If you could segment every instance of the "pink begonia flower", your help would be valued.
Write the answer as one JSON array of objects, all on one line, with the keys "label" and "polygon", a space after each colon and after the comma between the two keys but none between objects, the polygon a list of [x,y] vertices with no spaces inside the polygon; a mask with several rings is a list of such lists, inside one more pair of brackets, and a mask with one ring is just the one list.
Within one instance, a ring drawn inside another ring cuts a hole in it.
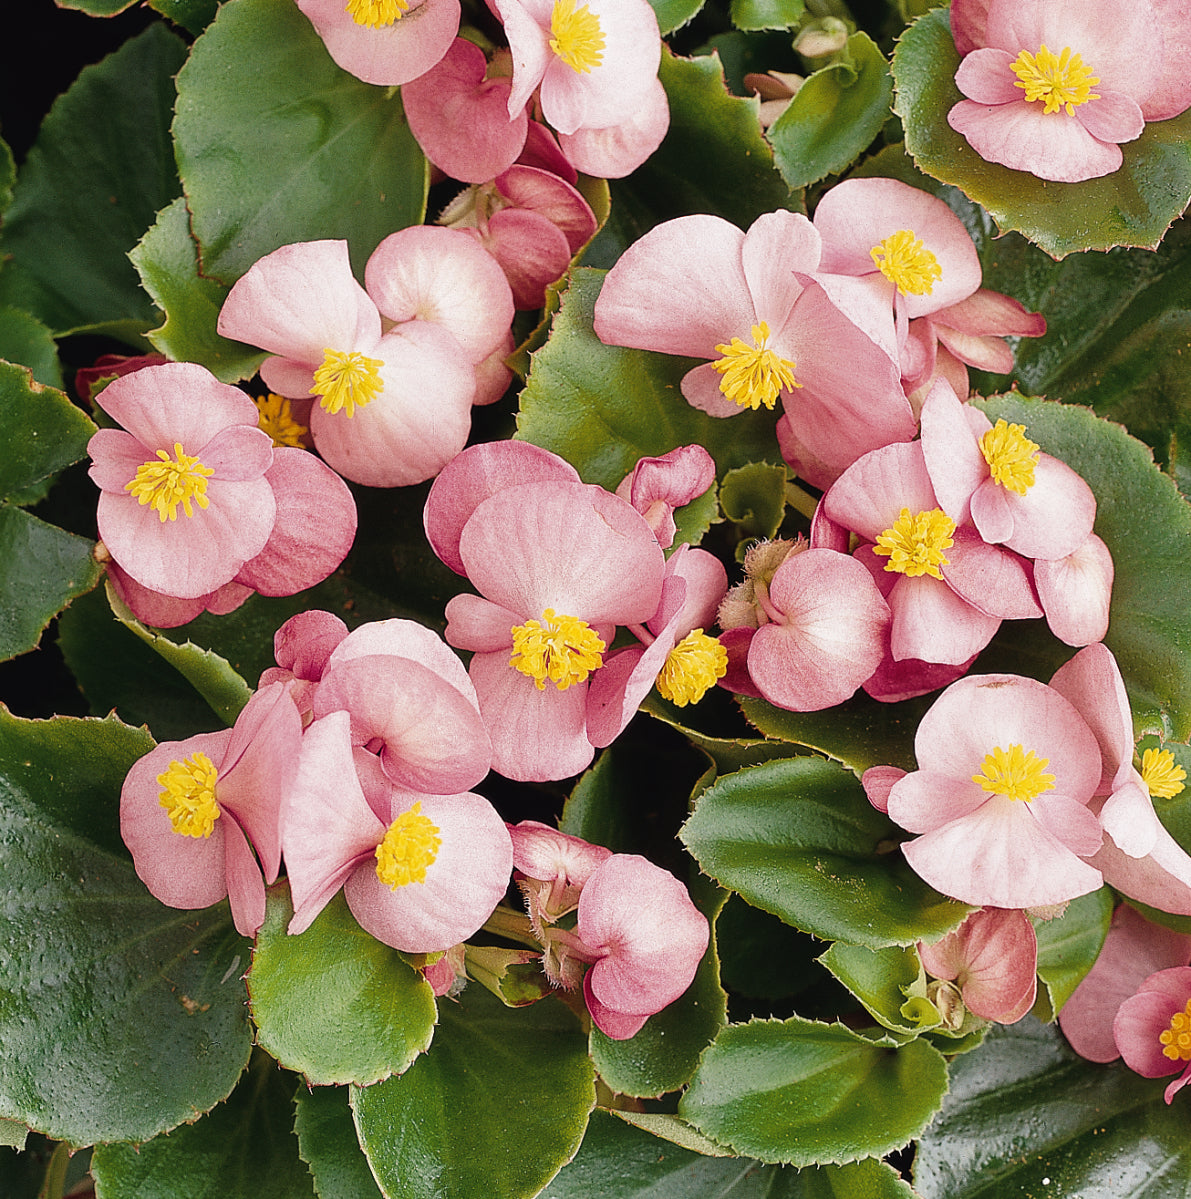
[{"label": "pink begonia flower", "polygon": [[570,134],[581,128],[606,128],[630,120],[655,86],[661,51],[661,41],[654,9],[646,0],[589,0],[582,5],[573,0],[493,0],[493,4],[504,25],[513,59],[513,86],[507,103],[510,118],[523,111],[536,89],[544,120],[561,134]]},{"label": "pink begonia flower", "polygon": [[641,459],[616,489],[615,494],[628,502],[645,517],[662,547],[667,550],[673,543],[676,531],[672,513],[707,492],[715,481],[715,461],[701,445],[693,444],[679,447],[659,457]]},{"label": "pink begonia flower", "polygon": [[277,502],[266,475],[273,461],[272,441],[257,428],[257,408],[243,392],[217,381],[205,368],[191,363],[170,363],[136,371],[113,381],[101,394],[102,407],[123,429],[101,429],[89,441],[90,475],[101,491],[97,511],[100,537],[112,558],[141,586],[182,600],[206,596],[233,580],[244,565],[264,549],[277,517]]},{"label": "pink begonia flower", "polygon": [[1100,783],[1101,767],[1097,740],[1075,708],[1058,692],[1037,681],[1012,675],[983,675],[960,679],[946,690],[923,717],[914,739],[918,769],[895,782],[888,792],[888,814],[898,825],[920,835],[901,846],[908,863],[929,885],[962,902],[991,907],[1024,908],[1061,903],[1100,887],[1102,874],[1087,861],[1100,847],[1103,830],[1087,804]]},{"label": "pink begonia flower", "polygon": [[573,165],[586,174],[606,179],[622,179],[641,166],[659,148],[669,129],[670,113],[667,95],[660,81],[655,79],[652,87],[645,95],[632,115],[618,124],[605,127],[579,127],[571,133],[560,133],[559,140],[562,150]]},{"label": "pink begonia flower", "polygon": [[[586,735],[587,678],[600,666],[616,625],[641,623],[657,612],[665,559],[647,523],[631,506],[600,488],[562,479],[570,468],[542,452],[476,446],[464,452],[436,482],[427,500],[425,521],[432,547],[448,565],[465,573],[480,595],[458,595],[447,604],[447,641],[473,653],[469,669],[493,743],[493,767],[510,778],[525,782],[564,778],[585,768],[595,752]],[[519,460],[538,464],[537,481],[521,482],[508,476]]]},{"label": "pink begonia flower", "polygon": [[1100,0],[1095,6],[1072,0],[955,0],[952,6],[952,31],[964,56],[954,79],[966,98],[951,109],[947,121],[984,159],[1049,180],[1073,183],[1113,173],[1123,162],[1120,144],[1140,137],[1145,121],[1173,118],[1191,105],[1191,90],[1182,59],[1191,38],[1191,18],[1185,6],[1165,0]]},{"label": "pink begonia flower", "polygon": [[1103,639],[1108,630],[1114,571],[1113,559],[1105,543],[1092,533],[1077,550],[1060,559],[1035,561],[1033,574],[1036,591],[1051,631],[1063,642],[1074,647],[1087,646]]},{"label": "pink begonia flower", "polygon": [[162,365],[170,361],[164,355],[155,353],[146,355],[131,356],[115,354],[105,354],[98,356],[92,366],[81,368],[75,372],[75,391],[87,403],[94,403],[92,389],[100,380],[116,378],[151,366]]},{"label": "pink begonia flower", "polygon": [[1178,1091],[1191,1082],[1191,967],[1181,966],[1156,972],[1144,980],[1135,994],[1122,1003],[1113,1022],[1113,1036],[1121,1055],[1130,1068],[1144,1077],[1153,1078],[1176,1073],[1180,1075],[1165,1088],[1164,1099],[1169,1105]]},{"label": "pink begonia flower", "polygon": [[681,996],[690,985],[709,942],[709,924],[690,899],[685,887],[671,874],[638,855],[614,854],[601,864],[588,879],[580,894],[575,934],[595,959],[584,978],[584,997],[593,1022],[611,1039],[622,1040],[634,1036],[649,1018]]},{"label": "pink begonia flower", "polygon": [[1033,926],[1022,910],[985,908],[970,914],[958,928],[931,946],[918,942],[919,959],[929,975],[958,985],[964,1006],[976,1016],[1003,1024],[1014,1024],[1028,1014],[1034,1003],[1037,983],[1037,941]]},{"label": "pink begonia flower", "polygon": [[507,827],[512,840],[515,880],[524,894],[531,922],[540,939],[545,923],[553,923],[577,907],[582,889],[598,866],[611,856],[612,850],[592,844],[536,821],[526,820]]},{"label": "pink begonia flower", "polygon": [[284,246],[257,261],[230,291],[216,323],[220,334],[257,345],[275,355],[264,362],[260,374],[271,390],[288,397],[320,396],[310,415],[310,430],[318,451],[332,468],[351,481],[379,487],[404,486],[430,478],[464,446],[470,429],[470,410],[475,391],[475,371],[454,336],[433,322],[410,320],[383,335],[380,311],[352,276],[346,241],[318,241]]},{"label": "pink begonia flower", "polygon": [[663,698],[681,707],[699,702],[727,671],[727,653],[716,638],[708,633],[727,588],[726,570],[715,556],[684,544],[667,560],[658,611],[645,623],[630,628],[641,644],[613,653],[594,677],[588,694],[587,737],[597,747],[606,747],[622,732],[654,685]]},{"label": "pink begonia flower", "polygon": [[384,86],[403,85],[430,70],[448,51],[460,26],[460,0],[346,0],[297,0],[298,7],[308,18],[337,65],[367,83]]},{"label": "pink begonia flower", "polygon": [[973,523],[986,543],[999,544],[1031,559],[1057,560],[1068,557],[1083,546],[1092,533],[1097,503],[1089,485],[1071,467],[1043,452],[1026,435],[1025,426],[998,420],[995,426],[980,410],[961,403],[950,385],[941,379],[931,388],[922,407],[921,444],[930,481],[943,511],[958,525]]},{"label": "pink begonia flower", "polygon": [[123,785],[120,802],[121,834],[133,858],[137,873],[154,896],[171,908],[202,909],[228,896],[236,929],[244,936],[254,936],[265,918],[265,884],[278,877],[281,849],[279,820],[282,801],[294,776],[301,735],[300,717],[284,686],[276,685],[259,690],[240,713],[233,728],[158,745],[132,766]]},{"label": "pink begonia flower", "polygon": [[101,542],[96,554],[105,566],[108,582],[116,598],[127,607],[132,616],[143,624],[158,628],[174,628],[188,623],[205,611],[215,615],[225,615],[236,610],[253,594],[252,589],[233,581],[204,596],[183,599],[142,587],[112,559],[102,560],[103,547]]},{"label": "pink begonia flower", "polygon": [[295,910],[287,931],[295,935],[305,930],[341,886],[350,910],[363,929],[384,943],[410,954],[444,951],[476,932],[504,896],[512,867],[512,847],[506,827],[488,800],[472,793],[442,795],[413,792],[393,785],[374,756],[353,748],[349,714],[338,710],[312,723],[303,736],[297,773],[283,813],[283,847]]},{"label": "pink begonia flower", "polygon": [[274,635],[274,657],[277,665],[263,671],[258,682],[261,687],[277,682],[285,683],[306,725],[313,719],[313,696],[332,653],[348,635],[348,629],[342,620],[327,611],[309,610],[296,615],[282,625]]},{"label": "pink begonia flower", "polygon": [[1121,1055],[1113,1036],[1113,1021],[1122,1003],[1135,993],[1145,979],[1158,971],[1191,963],[1191,937],[1152,923],[1125,903],[1116,908],[1104,945],[1092,967],[1063,1007],[1058,1016],[1060,1027],[1075,1051],[1088,1060],[1106,1064]]},{"label": "pink begonia flower", "polygon": [[827,486],[866,450],[913,437],[917,425],[901,388],[891,312],[864,282],[837,276],[817,278],[821,237],[804,216],[778,211],[758,218],[746,234],[721,218],[699,214],[657,225],[628,249],[608,274],[595,306],[594,329],[604,343],[710,360],[688,372],[682,380],[683,395],[693,406],[716,417],[732,416],[745,408],[773,407],[783,394],[787,434],[781,448],[796,470],[816,486]]},{"label": "pink begonia flower", "polygon": [[719,620],[725,630],[754,629],[747,645],[746,670],[756,693],[777,706],[794,711],[818,711],[846,701],[873,673],[882,661],[891,611],[865,566],[835,549],[813,549],[801,539],[798,543],[774,542],[757,548],[746,561],[746,581],[734,588],[721,606]]}]

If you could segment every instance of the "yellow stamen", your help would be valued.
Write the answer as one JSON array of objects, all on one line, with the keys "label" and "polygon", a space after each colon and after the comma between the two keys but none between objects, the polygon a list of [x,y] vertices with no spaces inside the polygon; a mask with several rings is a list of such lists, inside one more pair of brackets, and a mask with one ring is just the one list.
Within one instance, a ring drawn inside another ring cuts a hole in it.
[{"label": "yellow stamen", "polygon": [[314,384],[309,394],[319,395],[321,407],[333,415],[345,409],[347,418],[353,417],[356,408],[365,406],[383,392],[384,384],[379,372],[384,360],[370,358],[358,352],[341,352],[325,348],[323,364],[314,372]]},{"label": "yellow stamen", "polygon": [[719,344],[714,348],[724,357],[712,364],[715,370],[724,376],[719,387],[726,398],[741,406],[756,410],[763,403],[767,409],[772,409],[781,390],[801,387],[794,377],[795,363],[780,357],[773,351],[765,349],[770,332],[767,322],[762,321],[751,329],[754,346],[747,346],[739,337],[733,337],[730,344]]},{"label": "yellow stamen", "polygon": [[184,759],[171,761],[165,771],[155,779],[162,788],[158,804],[166,810],[174,832],[181,835],[197,838],[209,838],[221,813],[216,799],[215,790],[218,774],[209,758],[201,752],[197,752]]},{"label": "yellow stamen", "polygon": [[981,451],[990,469],[991,477],[995,483],[1024,496],[1033,485],[1039,446],[1024,436],[1024,425],[1009,424],[1000,418],[994,427],[986,431],[982,436],[979,443]]},{"label": "yellow stamen", "polygon": [[381,28],[392,24],[401,18],[410,9],[407,0],[349,0],[344,9],[356,24],[370,28]]},{"label": "yellow stamen", "polygon": [[1151,797],[1164,798],[1172,798],[1183,791],[1186,771],[1176,764],[1173,753],[1165,749],[1159,750],[1150,748],[1143,751],[1141,775]]},{"label": "yellow stamen", "polygon": [[671,650],[656,681],[657,690],[664,698],[680,707],[699,702],[716,681],[726,675],[728,663],[727,652],[718,639],[705,634],[702,629],[695,629]]},{"label": "yellow stamen", "polygon": [[1026,102],[1044,102],[1044,113],[1056,113],[1064,107],[1068,116],[1074,115],[1074,108],[1101,96],[1091,92],[1091,87],[1101,82],[1082,61],[1081,56],[1066,46],[1057,57],[1043,43],[1035,56],[1023,49],[1010,68],[1019,77],[1014,86],[1024,89]]},{"label": "yellow stamen", "polygon": [[547,680],[552,681],[561,692],[574,684],[584,682],[591,672],[601,667],[605,643],[583,620],[565,615],[557,615],[552,608],[545,608],[540,621],[532,619],[512,629],[513,649],[509,664],[535,681],[538,690],[544,690]]},{"label": "yellow stamen", "polygon": [[198,458],[186,455],[180,442],[174,444],[175,459],[171,459],[166,450],[156,451],[158,461],[150,461],[137,468],[136,476],[124,487],[143,505],[147,504],[157,511],[161,522],[177,520],[177,509],[180,503],[187,517],[193,517],[192,501],[202,509],[206,509],[210,503],[206,497],[207,479],[214,474],[214,470],[205,466]]},{"label": "yellow stamen", "polygon": [[924,510],[912,516],[908,508],[902,508],[896,523],[877,537],[873,553],[891,558],[884,570],[902,573],[912,578],[926,574],[942,581],[941,567],[950,564],[944,552],[953,545],[954,522],[940,509]]},{"label": "yellow stamen", "polygon": [[1054,787],[1054,775],[1044,772],[1049,759],[1038,758],[1032,750],[1024,750],[1020,744],[1011,744],[1007,751],[999,746],[985,756],[981,765],[981,773],[970,777],[987,792],[1004,795],[1013,800],[1031,801]]},{"label": "yellow stamen", "polygon": [[936,257],[910,229],[904,229],[892,234],[870,250],[871,257],[884,276],[895,285],[901,294],[928,295],[932,293],[934,283],[942,278],[942,268]]},{"label": "yellow stamen", "polygon": [[1173,1061],[1191,1061],[1191,1000],[1188,1000],[1184,1010],[1173,1015],[1168,1028],[1159,1034],[1159,1041],[1163,1047],[1162,1054]]},{"label": "yellow stamen", "polygon": [[550,48],[557,56],[577,73],[590,73],[592,69],[601,65],[606,42],[598,18],[586,4],[576,9],[574,0],[555,0],[552,11]]},{"label": "yellow stamen", "polygon": [[379,880],[393,890],[411,883],[424,883],[427,869],[436,859],[442,843],[439,828],[422,813],[420,800],[393,821],[375,851],[377,862],[376,870]]},{"label": "yellow stamen", "polygon": [[301,439],[309,430],[295,421],[292,416],[290,400],[270,392],[266,397],[253,397],[259,413],[258,422],[259,427],[270,436],[275,447],[283,448],[287,447],[304,448]]}]

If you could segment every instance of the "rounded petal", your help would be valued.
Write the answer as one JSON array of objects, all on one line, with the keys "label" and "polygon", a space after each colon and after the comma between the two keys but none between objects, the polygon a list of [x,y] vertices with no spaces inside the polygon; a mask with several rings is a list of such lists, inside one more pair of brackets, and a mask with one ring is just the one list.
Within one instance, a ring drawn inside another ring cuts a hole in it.
[{"label": "rounded petal", "polygon": [[1102,640],[1108,629],[1114,566],[1110,551],[1100,538],[1093,533],[1077,551],[1062,559],[1035,562],[1034,581],[1050,630],[1061,640],[1071,646],[1089,646]]},{"label": "rounded petal", "polygon": [[932,488],[921,444],[898,442],[874,450],[860,458],[840,476],[823,498],[822,507],[825,516],[835,523],[858,534],[865,542],[871,542],[895,524],[903,507],[913,513],[931,510],[939,506]]},{"label": "rounded petal", "polygon": [[1011,69],[1014,56],[1005,50],[994,48],[982,48],[974,50],[963,58],[955,76],[955,84],[967,99],[983,105],[997,105],[1011,103],[1021,100],[1022,92],[1016,85],[1017,81]]},{"label": "rounded petal", "polygon": [[1183,1011],[1191,996],[1191,967],[1181,966],[1157,972],[1144,980],[1136,993],[1121,1004],[1113,1021],[1113,1036],[1121,1055],[1130,1068],[1145,1077],[1159,1077],[1179,1072],[1185,1068],[1185,1062],[1166,1057],[1159,1036],[1170,1027],[1173,1016]]},{"label": "rounded petal", "polygon": [[966,661],[985,648],[1000,626],[1001,618],[988,615],[969,603],[944,582],[926,575],[912,578],[903,574],[897,581],[888,598],[892,619],[890,638],[891,653],[895,660],[914,659],[954,666]]},{"label": "rounded petal", "polygon": [[519,310],[539,309],[544,303],[545,288],[564,274],[570,264],[571,252],[566,235],[541,213],[514,208],[507,208],[494,213],[479,238],[483,248],[499,263],[511,290],[515,307]]},{"label": "rounded petal", "polygon": [[952,546],[948,551],[949,563],[942,568],[945,581],[961,598],[978,610],[999,619],[1032,619],[1042,615],[1042,610],[1035,596],[1028,564],[1019,556],[998,546],[986,544],[971,526],[955,529]]},{"label": "rounded petal", "polygon": [[562,150],[575,168],[598,178],[619,179],[631,174],[659,148],[669,129],[670,113],[667,96],[660,82],[655,78],[654,83],[628,118],[616,124],[598,128],[580,126],[568,134],[560,134],[559,141]]}]

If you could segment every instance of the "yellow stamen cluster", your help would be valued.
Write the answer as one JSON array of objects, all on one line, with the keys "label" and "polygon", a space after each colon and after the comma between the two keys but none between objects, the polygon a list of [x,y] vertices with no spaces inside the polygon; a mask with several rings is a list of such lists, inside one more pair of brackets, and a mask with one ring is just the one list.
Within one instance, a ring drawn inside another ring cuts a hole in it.
[{"label": "yellow stamen cluster", "polygon": [[560,691],[564,691],[574,684],[585,682],[591,672],[601,667],[605,643],[582,619],[556,614],[552,608],[545,608],[540,621],[533,619],[512,628],[513,646],[510,665],[534,680],[538,690],[544,690],[547,681],[553,682]]},{"label": "yellow stamen cluster", "polygon": [[942,278],[942,268],[936,257],[910,229],[904,229],[892,234],[870,250],[871,257],[883,275],[894,284],[902,295],[928,295],[932,293],[934,283]]},{"label": "yellow stamen cluster", "polygon": [[728,659],[727,652],[718,639],[705,634],[702,629],[695,629],[671,650],[656,681],[657,690],[664,698],[680,707],[699,702],[710,688],[727,673]]},{"label": "yellow stamen cluster", "polygon": [[578,73],[590,73],[592,69],[601,65],[606,43],[599,20],[586,4],[576,9],[575,0],[555,0],[552,11],[550,48],[557,57]]},{"label": "yellow stamen cluster", "polygon": [[321,407],[333,415],[343,410],[349,419],[353,416],[356,408],[365,406],[383,392],[384,384],[379,372],[384,360],[370,358],[358,352],[341,352],[325,348],[323,364],[314,372],[314,384],[309,393],[320,396]]},{"label": "yellow stamen cluster", "polygon": [[1175,763],[1174,756],[1170,750],[1159,750],[1150,748],[1145,750],[1142,757],[1141,777],[1152,798],[1171,798],[1181,793],[1185,785],[1186,771]]},{"label": "yellow stamen cluster", "polygon": [[985,791],[1006,796],[1012,800],[1029,802],[1054,787],[1054,775],[1044,772],[1049,760],[1037,757],[1032,750],[1026,750],[1019,744],[1011,744],[1007,751],[999,746],[985,756],[981,765],[981,773],[970,777]]},{"label": "yellow stamen cluster", "polygon": [[207,838],[212,834],[215,822],[221,815],[215,793],[218,774],[210,759],[203,753],[197,752],[184,759],[171,761],[165,771],[156,777],[156,781],[162,788],[159,799],[160,806],[166,810],[174,832],[181,835],[197,838]]},{"label": "yellow stamen cluster", "polygon": [[1056,113],[1065,108],[1067,115],[1073,115],[1075,107],[1101,97],[1090,89],[1100,81],[1083,62],[1079,54],[1066,47],[1057,56],[1042,43],[1036,55],[1023,50],[1010,67],[1019,79],[1013,86],[1023,88],[1027,102],[1043,101],[1045,113]]},{"label": "yellow stamen cluster", "polygon": [[410,9],[407,0],[349,0],[344,9],[356,24],[369,28],[382,28],[392,24],[401,18]]},{"label": "yellow stamen cluster", "polygon": [[1159,1042],[1163,1046],[1163,1055],[1173,1061],[1191,1061],[1191,1000],[1188,1000],[1184,1010],[1176,1013],[1172,1016],[1169,1027],[1159,1034]]},{"label": "yellow stamen cluster", "polygon": [[138,501],[140,505],[150,505],[158,514],[161,522],[176,520],[179,503],[188,518],[194,515],[192,502],[205,510],[210,503],[206,496],[207,479],[215,473],[195,457],[185,454],[181,442],[174,444],[175,459],[171,459],[166,450],[156,450],[157,460],[141,464],[134,477],[125,487]]},{"label": "yellow stamen cluster", "polygon": [[979,441],[980,448],[995,483],[1024,496],[1034,484],[1035,467],[1038,459],[1039,446],[1024,436],[1024,425],[1009,424],[1000,418],[993,428],[986,431]]},{"label": "yellow stamen cluster", "polygon": [[739,337],[733,337],[730,344],[718,344],[715,348],[723,357],[711,365],[723,376],[719,388],[726,398],[741,406],[756,410],[763,404],[771,411],[781,390],[801,387],[794,375],[796,364],[779,356],[765,347],[771,332],[766,322],[762,321],[751,329],[754,346],[747,346]]},{"label": "yellow stamen cluster", "polygon": [[258,410],[258,426],[270,436],[275,447],[283,448],[288,447],[303,448],[302,437],[309,431],[293,419],[290,400],[270,392],[266,397],[254,397],[254,402]]},{"label": "yellow stamen cluster", "polygon": [[427,869],[436,859],[442,843],[439,828],[422,811],[419,801],[393,821],[375,851],[377,877],[392,890],[413,883],[424,883]]},{"label": "yellow stamen cluster", "polygon": [[913,516],[908,508],[902,508],[896,523],[877,537],[873,553],[891,558],[884,570],[902,573],[912,578],[926,574],[942,581],[941,567],[948,565],[949,561],[944,552],[953,545],[954,522],[940,509],[924,510]]}]

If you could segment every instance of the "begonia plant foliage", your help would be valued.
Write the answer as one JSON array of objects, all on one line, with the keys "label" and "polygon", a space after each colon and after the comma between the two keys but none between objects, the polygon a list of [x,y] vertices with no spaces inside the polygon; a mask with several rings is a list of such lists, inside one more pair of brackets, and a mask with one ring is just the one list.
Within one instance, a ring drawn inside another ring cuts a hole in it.
[{"label": "begonia plant foliage", "polygon": [[1186,1195],[1191,1172],[1191,512],[1191,75],[1191,7],[1173,0],[149,0],[56,0],[117,47],[78,71],[27,143],[0,147],[0,840],[0,1191],[15,1196],[463,1199],[752,1196]]}]

